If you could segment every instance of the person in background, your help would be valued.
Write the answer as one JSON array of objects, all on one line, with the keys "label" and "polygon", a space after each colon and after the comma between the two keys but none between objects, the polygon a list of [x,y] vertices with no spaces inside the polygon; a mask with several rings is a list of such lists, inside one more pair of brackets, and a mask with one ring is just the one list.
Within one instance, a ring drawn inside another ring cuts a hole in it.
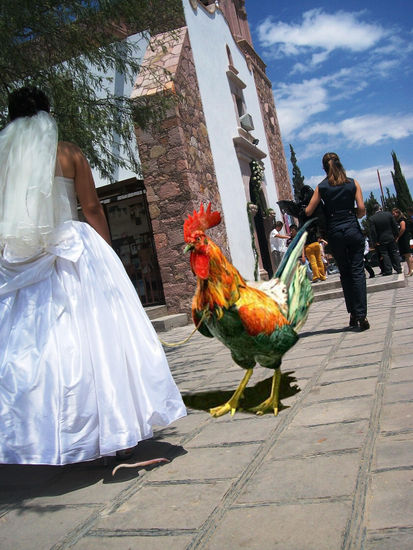
[{"label": "person in background", "polygon": [[364,267],[369,274],[369,278],[374,278],[375,274],[369,260],[368,255],[370,251],[370,245],[367,231],[363,231],[363,234],[365,238],[364,260]]},{"label": "person in background", "polygon": [[317,226],[313,223],[307,230],[307,238],[303,253],[304,253],[310,264],[312,272],[312,283],[319,281],[326,281],[326,276],[324,264],[322,260],[321,249],[317,233]]},{"label": "person in background", "polygon": [[327,277],[328,279],[328,271],[329,263],[326,252],[326,247],[329,243],[324,239],[320,237],[319,236],[318,241],[320,246],[321,254],[321,258],[324,266],[326,279]]},{"label": "person in background", "polygon": [[405,259],[407,267],[407,272],[406,276],[413,276],[413,259],[410,247],[410,235],[408,229],[406,216],[397,208],[392,208],[392,214],[396,221],[399,229],[399,233],[396,239],[398,245],[399,251],[401,256]]},{"label": "person in background", "polygon": [[381,264],[382,275],[387,276],[392,274],[392,267],[397,274],[402,272],[400,260],[400,256],[396,241],[399,231],[394,216],[389,212],[383,211],[381,206],[377,204],[375,208],[375,214],[369,218],[370,234],[370,242],[375,248],[379,256]]},{"label": "person in background", "polygon": [[289,236],[281,233],[284,224],[280,221],[275,222],[275,227],[270,233],[270,243],[271,253],[274,265],[274,273],[280,264],[287,249],[287,241],[289,238]]},{"label": "person in background", "polygon": [[365,208],[360,186],[357,181],[347,176],[344,168],[337,154],[330,151],[323,156],[322,163],[327,176],[316,188],[310,202],[304,211],[307,217],[311,216],[322,199],[327,225],[327,240],[340,272],[340,278],[347,309],[350,315],[349,326],[353,328],[358,327],[362,331],[370,328],[367,316],[367,303],[366,282],[364,268],[364,246],[365,240],[357,218],[362,218],[365,214]]},{"label": "person in background", "polygon": [[407,227],[407,230],[409,233],[411,241],[413,238],[413,207],[410,207],[406,209],[407,219],[406,223]]},{"label": "person in background", "polygon": [[290,236],[286,242],[287,243],[287,247],[289,246],[294,238],[297,234],[298,230],[298,228],[296,224],[291,224],[290,227]]}]

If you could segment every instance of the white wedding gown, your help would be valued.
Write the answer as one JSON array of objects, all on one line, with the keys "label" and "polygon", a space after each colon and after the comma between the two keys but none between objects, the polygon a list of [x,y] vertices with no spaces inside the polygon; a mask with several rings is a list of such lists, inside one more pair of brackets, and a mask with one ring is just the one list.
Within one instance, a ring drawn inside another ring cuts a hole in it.
[{"label": "white wedding gown", "polygon": [[61,224],[55,232],[46,251],[34,258],[21,262],[8,262],[0,251],[0,463],[62,465],[114,454],[118,450],[135,446],[139,441],[151,437],[153,426],[165,426],[187,414],[180,394],[172,378],[162,346],[119,259],[112,249],[88,224],[77,221],[76,204],[73,180],[56,176],[55,185],[66,187],[74,219]]}]

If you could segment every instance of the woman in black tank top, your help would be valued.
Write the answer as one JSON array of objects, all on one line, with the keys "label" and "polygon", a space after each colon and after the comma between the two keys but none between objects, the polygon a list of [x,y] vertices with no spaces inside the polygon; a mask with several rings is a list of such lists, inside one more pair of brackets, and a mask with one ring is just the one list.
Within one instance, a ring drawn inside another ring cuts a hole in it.
[{"label": "woman in black tank top", "polygon": [[366,316],[367,312],[366,282],[364,268],[364,248],[365,240],[357,219],[365,216],[365,208],[360,186],[356,180],[348,178],[337,154],[333,153],[326,153],[323,158],[323,167],[327,176],[316,188],[309,204],[305,210],[306,216],[311,216],[318,205],[321,201],[326,216],[328,243],[338,266],[347,309],[350,314],[349,327],[358,327],[362,330],[367,330],[370,326]]}]

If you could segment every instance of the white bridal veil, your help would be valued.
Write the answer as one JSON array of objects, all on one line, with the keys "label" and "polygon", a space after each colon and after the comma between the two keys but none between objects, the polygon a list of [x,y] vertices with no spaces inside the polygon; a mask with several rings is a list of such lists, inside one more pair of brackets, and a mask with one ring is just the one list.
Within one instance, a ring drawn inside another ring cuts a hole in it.
[{"label": "white bridal veil", "polygon": [[56,121],[47,113],[41,110],[36,116],[19,118],[10,123],[0,134],[0,253],[10,261],[28,258],[40,253],[47,246],[50,235],[58,224],[65,219],[70,219],[70,212],[61,212],[62,204],[67,202],[55,196],[54,183],[58,135]]}]

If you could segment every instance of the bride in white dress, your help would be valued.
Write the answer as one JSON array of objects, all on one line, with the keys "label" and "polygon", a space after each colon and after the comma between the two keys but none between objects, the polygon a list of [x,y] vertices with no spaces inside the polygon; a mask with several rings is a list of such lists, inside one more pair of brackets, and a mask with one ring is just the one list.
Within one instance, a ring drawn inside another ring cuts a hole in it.
[{"label": "bride in white dress", "polygon": [[[104,213],[97,196],[89,164],[79,149],[71,143],[58,143],[56,123],[50,115],[46,95],[34,88],[24,88],[12,94],[9,108],[12,121],[0,134],[0,463],[60,465],[99,458],[136,445],[139,441],[152,437],[152,426],[165,426],[187,414],[180,394],[173,380],[161,344],[119,259],[110,246],[110,236]],[[77,221],[76,194],[79,200],[88,224]]]}]

